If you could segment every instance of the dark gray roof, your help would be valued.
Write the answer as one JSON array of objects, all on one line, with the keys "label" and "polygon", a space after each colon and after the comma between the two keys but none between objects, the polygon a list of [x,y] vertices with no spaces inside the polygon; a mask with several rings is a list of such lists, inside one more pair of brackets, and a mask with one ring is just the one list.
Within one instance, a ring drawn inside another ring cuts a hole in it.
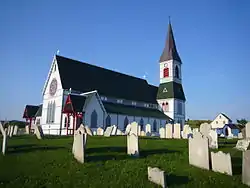
[{"label": "dark gray roof", "polygon": [[175,60],[181,63],[181,59],[177,51],[177,50],[175,42],[172,28],[171,23],[169,23],[168,32],[165,46],[161,56],[159,62],[162,62],[170,60]]},{"label": "dark gray roof", "polygon": [[117,72],[82,62],[57,55],[56,58],[57,62],[63,89],[70,89],[77,91],[84,92],[82,93],[97,90],[99,94],[104,96],[117,98],[144,102],[156,104],[157,87],[148,84],[146,80]]},{"label": "dark gray roof", "polygon": [[174,98],[179,99],[185,101],[186,101],[186,100],[182,85],[178,83],[174,82],[168,82],[160,84],[159,89],[158,87],[157,99],[161,99]]},{"label": "dark gray roof", "polygon": [[232,121],[226,114],[222,113],[221,114],[230,121]]},{"label": "dark gray roof", "polygon": [[43,105],[41,105],[43,104],[39,105],[39,108],[35,115],[35,117],[41,117],[42,115],[42,111]]},{"label": "dark gray roof", "polygon": [[39,108],[39,106],[33,105],[26,105],[23,116],[23,118],[34,118],[36,113],[37,113],[37,112]]}]

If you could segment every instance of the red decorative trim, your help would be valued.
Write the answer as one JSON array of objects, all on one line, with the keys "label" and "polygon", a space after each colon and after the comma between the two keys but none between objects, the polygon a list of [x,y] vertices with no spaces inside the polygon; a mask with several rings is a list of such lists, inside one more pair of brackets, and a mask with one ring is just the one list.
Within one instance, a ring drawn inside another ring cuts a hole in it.
[{"label": "red decorative trim", "polygon": [[[65,104],[62,112],[65,113],[69,114],[74,113],[72,103],[70,96],[69,94],[66,100],[66,103]],[[70,106],[68,105],[71,105],[71,109],[66,108],[66,107]]]}]

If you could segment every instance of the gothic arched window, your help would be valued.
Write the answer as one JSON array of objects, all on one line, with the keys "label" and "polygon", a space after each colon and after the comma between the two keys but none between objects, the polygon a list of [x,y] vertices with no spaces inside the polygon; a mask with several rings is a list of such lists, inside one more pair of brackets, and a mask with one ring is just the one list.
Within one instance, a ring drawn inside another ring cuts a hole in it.
[{"label": "gothic arched window", "polygon": [[128,119],[129,118],[125,117],[124,122],[124,131],[129,123]]},{"label": "gothic arched window", "polygon": [[108,115],[106,118],[106,127],[111,126],[111,117]]},{"label": "gothic arched window", "polygon": [[139,124],[141,126],[141,130],[143,130],[144,125],[144,121],[142,117]]},{"label": "gothic arched window", "polygon": [[156,132],[157,130],[157,124],[156,120],[154,120],[153,125],[153,132]]},{"label": "gothic arched window", "polygon": [[179,69],[177,65],[175,67],[175,77],[178,78],[179,78]]},{"label": "gothic arched window", "polygon": [[91,128],[96,128],[97,126],[97,112],[94,110],[91,115]]}]

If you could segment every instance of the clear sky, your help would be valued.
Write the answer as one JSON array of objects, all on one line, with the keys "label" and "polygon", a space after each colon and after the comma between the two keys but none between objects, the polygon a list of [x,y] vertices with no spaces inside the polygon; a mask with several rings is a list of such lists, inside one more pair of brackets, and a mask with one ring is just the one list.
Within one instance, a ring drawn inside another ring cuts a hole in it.
[{"label": "clear sky", "polygon": [[0,2],[0,87],[1,94],[0,101],[0,119],[22,119],[23,110],[26,104],[38,104],[42,102],[42,90],[54,55],[59,48],[60,55],[79,60],[142,78],[146,73],[148,82],[155,85],[159,85],[159,65],[158,61],[163,49],[166,37],[168,25],[168,17],[170,15],[178,51],[183,61],[182,71],[183,75],[183,85],[187,100],[186,105],[186,114],[189,119],[213,119],[219,112],[223,112],[233,119],[240,118],[246,118],[250,120],[250,46],[250,1],[246,0],[238,1],[221,0],[187,1],[178,0],[172,1],[168,0],[154,1],[139,0],[135,1],[130,0],[122,1],[108,0],[104,1],[98,0],[80,1],[55,1],[47,0],[39,1],[25,0],[21,1],[4,0]]}]

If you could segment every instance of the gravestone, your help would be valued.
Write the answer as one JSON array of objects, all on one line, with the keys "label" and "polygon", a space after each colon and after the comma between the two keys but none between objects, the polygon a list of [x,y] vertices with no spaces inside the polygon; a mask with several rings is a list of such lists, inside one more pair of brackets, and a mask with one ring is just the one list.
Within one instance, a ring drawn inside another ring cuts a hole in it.
[{"label": "gravestone", "polygon": [[139,145],[138,136],[136,135],[132,132],[130,132],[127,136],[127,154],[130,155],[137,157],[139,156]]},{"label": "gravestone", "polygon": [[87,139],[87,133],[82,129],[79,127],[77,131],[76,131],[74,135],[74,139],[72,151],[73,154],[75,159],[79,162],[82,163],[84,163],[85,150]]},{"label": "gravestone", "polygon": [[218,149],[218,135],[216,131],[214,130],[210,130],[209,135],[209,148],[216,149]]},{"label": "gravestone", "polygon": [[138,136],[140,136],[141,130],[141,125],[138,124]]},{"label": "gravestone", "polygon": [[87,134],[91,136],[93,136],[93,133],[91,129],[87,126],[82,125],[86,128],[85,129]]},{"label": "gravestone", "polygon": [[25,128],[25,132],[26,134],[30,134],[30,132],[29,125],[26,125]]},{"label": "gravestone", "polygon": [[207,123],[202,123],[200,126],[200,130],[201,134],[207,137],[209,136],[209,133],[211,129],[211,125]]},{"label": "gravestone", "polygon": [[12,137],[14,132],[14,126],[10,126],[10,131],[9,136]]},{"label": "gravestone", "polygon": [[97,134],[97,132],[95,131],[93,131],[93,135],[96,136]]},{"label": "gravestone", "polygon": [[115,125],[111,126],[113,127],[111,134],[112,135],[116,135],[117,131],[117,128],[119,128]]},{"label": "gravestone", "polygon": [[10,124],[7,129],[7,136],[10,136],[11,128]]},{"label": "gravestone", "polygon": [[193,132],[199,132],[199,128],[195,128],[194,127]]},{"label": "gravestone", "polygon": [[35,132],[37,139],[42,139],[44,136],[42,128],[40,125],[34,125],[35,131]]},{"label": "gravestone", "polygon": [[242,183],[247,185],[250,186],[250,150],[246,150],[248,151],[243,152],[242,163]]},{"label": "gravestone", "polygon": [[159,130],[160,138],[166,138],[166,134],[164,126],[163,128],[162,126]]},{"label": "gravestone", "polygon": [[7,133],[4,129],[2,124],[1,123],[0,121],[0,130],[2,134],[3,138],[2,145],[2,151],[3,155],[5,155],[7,147]]},{"label": "gravestone", "polygon": [[14,129],[13,135],[18,135],[18,131],[19,127],[16,125],[15,124]]},{"label": "gravestone", "polygon": [[173,138],[180,139],[181,137],[181,126],[178,122],[177,124],[174,124],[174,132],[173,130],[174,134],[173,132]]},{"label": "gravestone", "polygon": [[131,128],[129,133],[132,133],[136,135],[137,137],[138,135],[138,123],[136,122],[132,122],[131,124]]},{"label": "gravestone", "polygon": [[238,132],[238,139],[243,139],[243,135],[241,131],[239,134]]},{"label": "gravestone", "polygon": [[108,126],[110,127],[107,127],[104,133],[105,138],[106,137],[110,137],[113,129],[113,126]]},{"label": "gravestone", "polygon": [[156,184],[161,186],[161,187],[165,188],[167,187],[166,178],[165,172],[161,170],[160,169],[155,167],[156,168],[148,167],[148,180]]},{"label": "gravestone", "polygon": [[145,130],[146,134],[149,133],[151,133],[151,125],[150,124],[146,124],[146,126]]},{"label": "gravestone", "polygon": [[140,137],[141,136],[146,136],[146,135],[145,131],[141,131]]},{"label": "gravestone", "polygon": [[97,129],[97,135],[102,136],[103,136],[104,132],[104,130],[100,127],[98,128]]},{"label": "gravestone", "polygon": [[192,133],[192,131],[189,125],[185,124],[183,128],[182,137],[182,138],[187,139],[188,138],[188,134]]},{"label": "gravestone", "polygon": [[250,138],[250,122],[248,122],[245,126],[245,138],[248,138],[246,139]]},{"label": "gravestone", "polygon": [[173,136],[173,125],[171,124],[166,124],[165,128],[166,126],[166,138],[172,138]]},{"label": "gravestone", "polygon": [[226,175],[231,175],[232,177],[232,166],[230,153],[226,153],[228,154],[221,152],[223,151],[220,151],[216,153],[215,152],[211,152],[212,168],[213,171],[228,174]]},{"label": "gravestone", "polygon": [[243,139],[246,139],[246,128],[245,127],[241,129]]},{"label": "gravestone", "polygon": [[209,169],[209,157],[208,142],[208,138],[204,136],[199,132],[195,132],[193,135],[193,138],[190,138],[189,141],[189,164],[201,168],[210,170]]},{"label": "gravestone", "polygon": [[117,129],[116,135],[122,135],[122,131],[119,129]]},{"label": "gravestone", "polygon": [[236,145],[236,149],[240,150],[241,151],[246,151],[248,148],[250,141],[250,140],[241,139],[243,140],[238,140]]},{"label": "gravestone", "polygon": [[126,126],[125,133],[126,135],[130,132],[131,128],[131,124],[129,124]]}]

